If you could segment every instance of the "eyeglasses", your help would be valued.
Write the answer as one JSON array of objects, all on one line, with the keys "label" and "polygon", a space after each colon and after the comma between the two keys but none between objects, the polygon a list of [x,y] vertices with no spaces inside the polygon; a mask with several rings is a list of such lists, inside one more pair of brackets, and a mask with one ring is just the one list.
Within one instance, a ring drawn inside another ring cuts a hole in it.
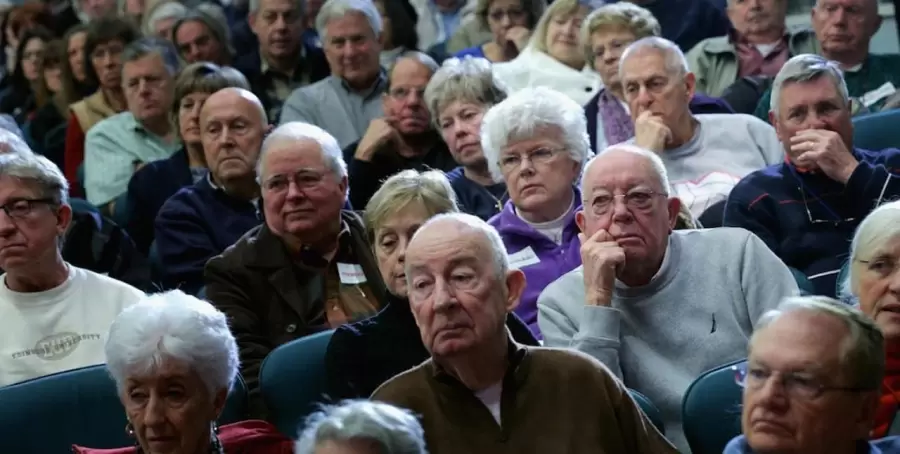
[{"label": "eyeglasses", "polygon": [[731,367],[735,378],[735,383],[743,388],[758,390],[765,386],[769,379],[777,374],[777,379],[785,394],[792,398],[811,400],[819,397],[826,392],[834,391],[843,392],[861,392],[874,390],[870,387],[852,387],[830,386],[824,385],[816,378],[800,374],[772,371],[756,366],[745,365]]},{"label": "eyeglasses", "polygon": [[842,224],[853,222],[857,219],[853,217],[842,219],[822,201],[820,199],[820,202],[826,209],[829,213],[835,216],[836,219],[814,219],[811,214],[811,211],[808,204],[808,200],[802,185],[797,187],[801,194],[805,210],[808,216],[808,218],[811,224],[830,224],[836,227]]},{"label": "eyeglasses", "polygon": [[281,192],[286,191],[292,182],[300,189],[311,189],[317,187],[324,180],[325,174],[321,172],[309,170],[301,170],[291,175],[277,175],[273,176],[263,183],[263,188],[270,192]]},{"label": "eyeglasses", "polygon": [[49,205],[53,205],[57,203],[53,198],[40,198],[38,199],[15,199],[8,202],[0,207],[11,219],[18,220],[26,218],[31,215],[36,205],[40,204]]},{"label": "eyeglasses", "polygon": [[405,100],[409,98],[410,94],[415,94],[417,99],[423,99],[425,90],[423,88],[417,89],[406,87],[394,87],[389,90],[388,95],[392,98],[398,101]]},{"label": "eyeglasses", "polygon": [[591,212],[595,215],[603,215],[610,211],[614,206],[615,200],[622,199],[625,205],[631,210],[646,210],[652,208],[654,197],[667,197],[668,194],[645,189],[634,189],[624,194],[596,193],[590,201],[590,206]]},{"label": "eyeglasses", "polygon": [[545,147],[532,150],[520,155],[513,154],[504,156],[500,158],[498,163],[503,174],[511,172],[520,167],[524,159],[526,159],[536,166],[540,165],[544,165],[551,161],[556,154],[566,150],[566,148],[550,148]]}]

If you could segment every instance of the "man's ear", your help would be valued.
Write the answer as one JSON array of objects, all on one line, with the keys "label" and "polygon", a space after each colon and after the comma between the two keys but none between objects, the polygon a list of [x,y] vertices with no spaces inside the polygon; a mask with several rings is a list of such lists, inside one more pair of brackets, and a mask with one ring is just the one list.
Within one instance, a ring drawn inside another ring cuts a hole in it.
[{"label": "man's ear", "polygon": [[669,222],[670,230],[674,230],[676,224],[681,210],[682,203],[678,197],[670,197],[667,202],[668,210],[668,218]]},{"label": "man's ear", "polygon": [[524,292],[527,283],[525,275],[521,270],[514,269],[507,272],[506,278],[507,294],[506,309],[507,313],[512,312],[517,307]]},{"label": "man's ear", "polygon": [[696,89],[696,76],[692,72],[688,72],[685,76],[685,82],[686,88],[688,95],[688,102],[693,99]]},{"label": "man's ear", "polygon": [[73,215],[73,211],[70,205],[63,204],[58,207],[57,212],[57,234],[60,236],[64,235],[67,231],[72,221]]},{"label": "man's ear", "polygon": [[583,234],[585,231],[585,221],[584,210],[582,209],[577,211],[576,210],[575,217],[576,225],[577,225],[579,229]]}]

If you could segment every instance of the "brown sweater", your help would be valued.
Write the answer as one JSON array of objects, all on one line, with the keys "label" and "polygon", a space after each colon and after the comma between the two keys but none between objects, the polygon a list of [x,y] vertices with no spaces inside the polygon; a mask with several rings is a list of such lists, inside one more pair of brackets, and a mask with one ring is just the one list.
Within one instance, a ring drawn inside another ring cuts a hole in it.
[{"label": "brown sweater", "polygon": [[627,390],[599,361],[574,351],[522,346],[510,343],[510,364],[503,382],[501,401],[501,417],[502,425],[498,425],[488,409],[474,393],[444,371],[430,359],[421,365],[393,378],[377,390],[371,398],[406,408],[421,416],[429,452],[433,454],[501,454],[505,453],[528,454],[677,454],[675,448],[659,433],[633,400]]}]

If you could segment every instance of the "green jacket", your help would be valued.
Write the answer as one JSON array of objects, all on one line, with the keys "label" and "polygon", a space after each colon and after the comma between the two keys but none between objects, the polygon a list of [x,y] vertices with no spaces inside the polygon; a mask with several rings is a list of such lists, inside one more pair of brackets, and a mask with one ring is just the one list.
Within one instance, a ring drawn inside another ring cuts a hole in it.
[{"label": "green jacket", "polygon": [[[900,91],[900,55],[894,54],[884,55],[870,54],[860,69],[854,72],[844,72],[844,79],[847,86],[849,95],[853,98],[857,98],[877,89],[887,82],[891,82]],[[769,121],[768,115],[770,107],[771,88],[762,95],[753,115],[767,122]],[[879,111],[889,97],[885,97],[867,108],[863,107],[856,99],[853,103],[853,115]]]},{"label": "green jacket", "polygon": [[[730,36],[727,35],[705,39],[695,46],[685,55],[690,69],[696,76],[696,91],[715,97],[720,97],[726,89],[738,79],[738,57],[735,47],[730,40]],[[819,47],[813,31],[807,27],[795,27],[787,29],[789,52],[790,56],[806,53],[819,53]]]}]

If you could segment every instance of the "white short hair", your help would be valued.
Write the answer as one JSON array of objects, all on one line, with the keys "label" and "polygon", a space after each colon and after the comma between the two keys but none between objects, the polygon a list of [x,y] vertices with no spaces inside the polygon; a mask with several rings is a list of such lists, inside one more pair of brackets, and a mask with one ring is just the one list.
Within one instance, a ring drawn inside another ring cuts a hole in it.
[{"label": "white short hair", "polygon": [[[426,221],[418,230],[413,237],[414,238],[433,224],[453,222],[464,225],[467,228],[474,230],[482,235],[487,239],[491,249],[492,259],[495,271],[498,278],[504,278],[510,268],[510,263],[506,248],[500,235],[495,228],[483,220],[477,217],[466,213],[453,212],[447,213],[437,214]],[[410,275],[407,269],[407,280]]]},{"label": "white short hair", "polygon": [[39,197],[52,199],[55,204],[68,204],[69,183],[58,166],[45,157],[34,153],[25,144],[16,144],[14,139],[8,143],[13,147],[13,152],[0,153],[0,176],[10,177],[32,187],[38,191]]},{"label": "white short hair", "polygon": [[18,153],[33,154],[33,152],[21,135],[14,131],[4,128],[0,128],[0,153]]},{"label": "white short hair", "polygon": [[841,284],[841,297],[854,302],[857,300],[854,290],[858,283],[859,276],[855,273],[853,264],[860,259],[869,260],[875,254],[879,253],[886,244],[900,236],[900,201],[892,201],[878,207],[867,215],[857,228],[850,245],[850,250],[848,270],[844,280]]},{"label": "white short hair", "polygon": [[161,4],[158,7],[154,8],[150,16],[145,22],[144,35],[147,36],[155,36],[156,32],[155,27],[157,22],[168,19],[177,19],[187,14],[189,10],[181,3],[173,1]]},{"label": "white short hair", "polygon": [[[592,167],[597,162],[601,160],[603,156],[611,152],[621,152],[630,153],[641,157],[648,160],[661,188],[668,196],[672,191],[667,170],[664,163],[658,154],[635,145],[623,143],[621,144],[611,145],[589,161],[585,166],[582,175],[582,183]],[[588,193],[582,196],[587,197]]]},{"label": "white short hair", "polygon": [[534,87],[518,91],[490,109],[483,117],[481,133],[481,144],[490,172],[495,181],[503,181],[503,176],[499,164],[501,152],[511,141],[536,138],[542,128],[559,128],[562,134],[563,144],[573,161],[583,166],[593,154],[590,148],[586,120],[583,108],[567,96],[555,90],[544,87]]},{"label": "white short hair", "polygon": [[230,390],[237,375],[239,364],[237,344],[229,329],[226,316],[211,304],[177,290],[145,296],[138,302],[123,310],[112,323],[105,346],[107,367],[121,393],[129,376],[152,374],[165,360],[172,359],[184,362],[199,375],[211,396],[223,390]]},{"label": "white short hair", "polygon": [[496,75],[489,60],[477,57],[466,56],[461,59],[454,57],[444,61],[441,67],[431,78],[424,93],[425,100],[434,122],[438,126],[440,116],[443,110],[453,103],[459,101],[472,103],[488,108],[506,99],[508,91],[505,85]]},{"label": "white short hair", "polygon": [[667,74],[671,76],[684,76],[690,72],[688,63],[684,54],[677,44],[667,39],[655,36],[641,38],[629,45],[623,53],[619,61],[619,74],[620,78],[624,78],[624,62],[629,58],[637,54],[642,53],[648,50],[660,53],[664,56],[665,68]]},{"label": "white short hair", "polygon": [[332,20],[340,18],[352,13],[360,14],[364,16],[369,24],[376,38],[381,35],[383,27],[381,16],[374,4],[371,0],[328,0],[322,6],[315,20],[315,27],[323,42],[327,40],[327,25]]},{"label": "white short hair", "polygon": [[285,142],[312,141],[319,145],[327,165],[340,179],[348,176],[347,166],[344,160],[342,151],[336,139],[329,133],[318,126],[298,121],[293,121],[281,125],[274,129],[265,139],[262,144],[257,165],[257,180],[261,183],[264,179],[264,158],[272,146]]},{"label": "white short hair", "polygon": [[306,428],[300,435],[295,447],[296,454],[315,454],[317,447],[328,441],[343,442],[354,440],[372,441],[377,445],[379,454],[427,454],[423,428],[415,416],[407,410],[376,401],[356,400],[343,402],[339,405],[326,406],[320,411],[313,414],[306,419]]},{"label": "white short hair", "polygon": [[850,96],[841,70],[838,64],[818,55],[810,54],[800,54],[789,59],[781,68],[775,78],[772,86],[770,100],[770,111],[778,115],[781,92],[785,84],[811,82],[824,76],[829,78],[835,86],[836,90],[840,93],[847,106],[849,105]]}]

